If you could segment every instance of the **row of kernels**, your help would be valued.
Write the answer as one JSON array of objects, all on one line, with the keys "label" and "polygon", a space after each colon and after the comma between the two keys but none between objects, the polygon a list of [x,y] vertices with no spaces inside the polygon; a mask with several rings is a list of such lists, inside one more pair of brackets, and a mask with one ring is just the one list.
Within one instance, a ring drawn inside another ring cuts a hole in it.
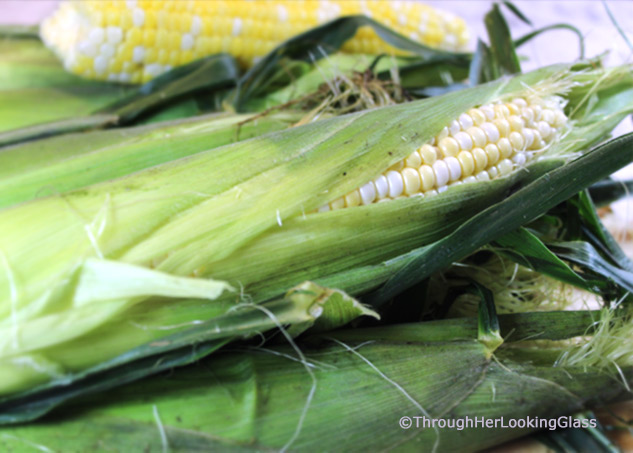
[{"label": "row of kernels", "polygon": [[[453,121],[431,140],[402,160],[393,165],[382,175],[359,189],[358,196],[349,194],[321,209],[336,209],[417,195],[427,196],[443,192],[448,186],[478,181],[485,181],[510,174],[515,167],[521,167],[534,158],[556,135],[557,125],[564,125],[567,119],[562,110],[543,109],[540,104],[535,105],[540,109],[534,109],[526,100],[520,98],[507,105],[501,104],[485,105],[469,111]],[[527,120],[523,112],[531,108],[533,118],[543,118],[535,122]]]},{"label": "row of kernels", "polygon": [[319,212],[371,204],[377,202],[419,195],[430,196],[443,192],[451,185],[489,180],[510,174],[515,166],[523,165],[528,159],[527,153],[516,153],[520,158],[513,161],[509,159],[503,159],[497,165],[477,171],[467,176],[462,171],[461,163],[455,158],[449,158],[445,160],[438,160],[433,166],[423,165],[418,170],[408,167],[404,168],[401,172],[391,171],[367,183],[360,188],[349,193],[321,207]]}]

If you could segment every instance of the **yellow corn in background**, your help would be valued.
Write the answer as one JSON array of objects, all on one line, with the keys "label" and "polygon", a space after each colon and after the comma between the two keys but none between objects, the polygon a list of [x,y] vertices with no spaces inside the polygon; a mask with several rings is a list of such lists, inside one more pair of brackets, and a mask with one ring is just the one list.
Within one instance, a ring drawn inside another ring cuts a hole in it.
[{"label": "yellow corn in background", "polygon": [[[342,1],[308,0],[275,1],[229,0],[225,1],[189,0],[150,1],[146,0],[84,1],[62,1],[59,8],[41,24],[41,38],[62,59],[67,70],[88,78],[138,84],[147,81],[174,67],[205,56],[226,52],[235,56],[243,66],[249,66],[286,39],[320,24],[341,16],[363,14],[380,22],[411,39],[433,47],[448,50],[464,50],[468,41],[468,34],[464,21],[450,13],[414,1]],[[375,54],[384,52],[399,54],[404,53],[383,42],[370,27],[362,27],[353,39],[344,44],[343,51]]]}]

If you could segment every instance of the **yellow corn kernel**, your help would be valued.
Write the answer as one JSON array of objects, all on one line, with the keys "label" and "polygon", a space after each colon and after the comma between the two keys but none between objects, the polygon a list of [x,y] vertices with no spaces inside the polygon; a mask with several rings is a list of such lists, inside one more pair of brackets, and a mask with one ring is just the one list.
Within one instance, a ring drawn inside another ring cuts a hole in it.
[{"label": "yellow corn kernel", "polygon": [[488,162],[487,155],[483,149],[479,148],[472,149],[472,153],[475,163],[475,173],[478,173],[482,171],[487,168]]},{"label": "yellow corn kernel", "polygon": [[408,195],[412,195],[418,193],[421,185],[421,182],[419,174],[417,170],[409,167],[403,169],[402,173],[402,177],[404,182],[404,193]]},{"label": "yellow corn kernel", "polygon": [[472,153],[467,151],[461,151],[458,155],[458,159],[460,163],[462,169],[462,173],[464,177],[472,175],[475,169],[475,162]]},{"label": "yellow corn kernel", "polygon": [[421,157],[424,164],[431,165],[437,160],[437,153],[436,148],[430,145],[426,144],[419,149],[419,153]]},{"label": "yellow corn kernel", "polygon": [[347,207],[351,207],[358,206],[362,203],[361,202],[360,194],[358,190],[355,190],[345,195],[344,199],[346,208]]}]

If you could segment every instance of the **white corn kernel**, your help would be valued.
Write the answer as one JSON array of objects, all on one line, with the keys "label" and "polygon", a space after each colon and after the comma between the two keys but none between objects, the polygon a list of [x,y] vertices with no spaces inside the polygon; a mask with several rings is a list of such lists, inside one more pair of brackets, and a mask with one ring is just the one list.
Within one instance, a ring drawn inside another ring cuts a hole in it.
[{"label": "white corn kernel", "polygon": [[511,173],[513,169],[513,164],[511,160],[507,159],[503,159],[497,166],[499,173],[501,176],[505,176]]},{"label": "white corn kernel", "polygon": [[509,137],[510,142],[514,150],[523,150],[524,144],[523,136],[518,132],[512,132]]},{"label": "white corn kernel", "polygon": [[495,117],[495,113],[493,108],[489,105],[484,105],[479,108],[480,111],[483,112],[488,121],[492,121]]},{"label": "white corn kernel", "polygon": [[386,198],[389,192],[389,185],[387,179],[384,175],[381,175],[373,181],[376,188],[377,196],[378,199],[382,199]]},{"label": "white corn kernel", "polygon": [[444,127],[437,136],[436,139],[437,143],[439,144],[440,141],[444,138],[448,137],[449,135],[449,131],[447,127]]},{"label": "white corn kernel", "polygon": [[448,157],[444,160],[448,168],[449,174],[449,181],[454,181],[459,180],[462,174],[460,162],[457,158],[453,157]]},{"label": "white corn kernel", "polygon": [[526,127],[523,131],[523,137],[525,142],[524,145],[526,149],[530,149],[531,146],[534,141],[534,133],[533,129]]},{"label": "white corn kernel", "polygon": [[365,205],[371,204],[376,198],[376,190],[375,186],[373,182],[369,182],[362,186],[359,190],[361,198],[362,204]]},{"label": "white corn kernel", "polygon": [[513,156],[512,161],[518,166],[523,166],[526,162],[527,160],[525,152],[518,152]]},{"label": "white corn kernel", "polygon": [[402,176],[400,172],[391,170],[386,175],[389,187],[389,192],[388,194],[390,198],[395,198],[399,196],[403,193],[404,185]]},{"label": "white corn kernel", "polygon": [[466,130],[473,126],[474,122],[472,118],[467,114],[461,114],[459,117],[459,122],[462,130]]},{"label": "white corn kernel", "polygon": [[433,189],[426,192],[425,193],[425,197],[430,197],[438,195],[438,191],[434,189]]},{"label": "white corn kernel", "polygon": [[545,109],[542,114],[542,120],[553,126],[555,121],[555,116],[554,112],[550,109]]},{"label": "white corn kernel", "polygon": [[[468,150],[472,149],[473,145],[473,141],[470,135],[465,132],[461,131],[454,135],[454,138],[457,142],[459,146],[459,150]],[[458,153],[458,149],[454,153],[450,154],[445,154],[446,157],[450,156],[454,156]]]},{"label": "white corn kernel", "polygon": [[449,129],[450,135],[454,136],[461,130],[459,122],[456,120],[452,120],[450,124]]},{"label": "white corn kernel", "polygon": [[492,123],[488,122],[486,122],[481,125],[481,128],[485,133],[489,142],[495,143],[500,139],[500,135],[499,131],[496,126]]},{"label": "white corn kernel", "polygon": [[551,134],[552,129],[551,128],[547,122],[542,120],[537,125],[538,130],[542,138],[547,142]]},{"label": "white corn kernel", "polygon": [[477,180],[478,181],[489,181],[490,179],[489,173],[485,171],[481,171],[481,172],[475,175],[475,177]]},{"label": "white corn kernel", "polygon": [[435,180],[435,186],[439,188],[440,187],[444,186],[448,183],[449,179],[449,173],[447,165],[443,160],[439,160],[434,163],[432,167],[434,172]]}]

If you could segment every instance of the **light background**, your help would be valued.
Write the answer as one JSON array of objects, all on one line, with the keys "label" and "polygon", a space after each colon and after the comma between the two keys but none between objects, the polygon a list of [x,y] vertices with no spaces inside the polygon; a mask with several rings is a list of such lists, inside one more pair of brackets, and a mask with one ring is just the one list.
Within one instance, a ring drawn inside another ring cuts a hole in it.
[{"label": "light background", "polygon": [[[633,42],[633,0],[610,0],[606,2],[595,0],[574,1],[570,0],[547,1],[541,0],[518,0],[513,2],[533,23],[533,27],[525,24],[505,9],[504,10],[514,37],[519,37],[537,28],[561,22],[572,24],[580,30],[585,38],[586,56],[590,57],[606,52],[610,53],[605,61],[610,65],[620,64],[633,61],[633,53],[629,46],[617,30],[606,11],[607,5],[632,44]],[[546,32],[519,49],[520,55],[528,59],[522,62],[523,70],[528,70],[549,64],[573,61],[578,55],[578,38],[568,30]],[[37,23],[54,9],[59,0],[0,0],[0,23],[12,23],[33,24]],[[486,36],[483,17],[493,4],[491,0],[433,0],[425,2],[452,12],[466,20],[472,32],[472,48],[477,38]],[[616,206],[617,217],[624,223],[624,227],[631,228],[629,219],[633,219],[633,202],[619,202]],[[615,136],[633,130],[633,123],[629,117],[615,130]],[[619,178],[633,178],[633,164],[615,174]]]}]

